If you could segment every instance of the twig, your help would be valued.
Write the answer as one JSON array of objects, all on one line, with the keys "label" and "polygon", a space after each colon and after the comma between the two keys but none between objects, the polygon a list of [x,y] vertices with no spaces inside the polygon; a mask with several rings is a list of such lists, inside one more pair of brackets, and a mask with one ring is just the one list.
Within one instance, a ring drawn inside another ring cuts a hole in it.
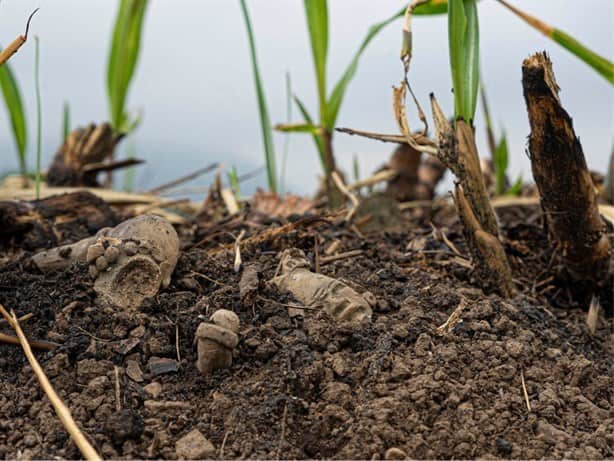
[{"label": "twig", "polygon": [[0,312],[2,315],[16,332],[25,355],[42,388],[49,399],[57,415],[86,460],[101,460],[101,458],[78,427],[72,417],[70,411],[62,401],[53,388],[43,370],[37,361],[16,317],[14,312],[8,313],[4,307],[0,303]]},{"label": "twig", "polygon": [[288,409],[288,404],[287,400],[286,400],[282,417],[281,424],[280,437],[278,449],[277,454],[277,460],[279,460],[285,439],[286,426],[286,422]]},{"label": "twig", "polygon": [[219,162],[215,162],[205,167],[199,169],[189,174],[180,177],[174,180],[168,182],[149,190],[145,193],[154,194],[158,194],[163,191],[169,189],[185,182],[189,181],[209,172],[214,170],[220,166]]},{"label": "twig", "polygon": [[121,395],[119,377],[119,368],[116,366],[114,366],[115,382],[115,388],[116,406],[116,410],[117,412],[121,411]]},{"label": "twig", "polygon": [[[33,317],[35,315],[32,313],[28,313],[18,318],[18,321],[21,323]],[[4,323],[8,323],[5,319],[1,318],[0,320],[0,324]]]},{"label": "twig", "polygon": [[528,393],[526,387],[523,370],[521,368],[521,380],[523,392],[527,408],[530,413],[532,411],[529,399]]},{"label": "twig", "polygon": [[177,321],[175,324],[175,334],[176,336],[175,341],[177,360],[179,362],[181,362],[181,358],[179,344],[179,327]]},{"label": "twig", "polygon": [[[349,128],[336,128],[336,131],[347,134],[359,136],[380,141],[401,144],[409,144],[404,135],[388,134],[382,134],[360,130],[357,130]],[[418,143],[424,145],[436,146],[434,142],[421,134],[415,134],[411,137]]]},{"label": "twig", "polygon": [[395,177],[398,173],[391,169],[387,169],[380,171],[369,177],[355,182],[351,184],[347,185],[347,189],[351,191],[363,188],[361,187],[370,186],[382,182],[387,181]]},{"label": "twig", "polygon": [[82,167],[82,172],[92,173],[96,172],[111,171],[128,167],[144,163],[145,160],[134,158],[124,159],[124,160],[108,162],[101,162],[91,163]]},{"label": "twig", "polygon": [[358,249],[356,250],[352,250],[345,252],[329,256],[324,256],[320,258],[320,265],[325,265],[330,263],[336,261],[361,255],[365,251]]},{"label": "twig", "polygon": [[[45,341],[31,341],[30,344],[32,348],[43,351],[50,351],[60,346],[61,345],[56,343]],[[21,345],[18,337],[1,333],[0,334],[0,343],[15,345]]]},{"label": "twig", "polygon": [[235,273],[239,272],[242,264],[242,260],[241,256],[240,245],[241,240],[244,236],[246,232],[245,229],[242,229],[239,235],[236,239],[234,247],[235,251],[234,265],[234,269]]},{"label": "twig", "polygon": [[220,455],[220,460],[224,461],[224,450],[227,439],[231,431],[229,429],[225,434],[220,448],[220,452],[219,457]]},{"label": "twig", "polygon": [[29,29],[32,18],[39,9],[40,8],[36,8],[31,14],[28,19],[24,35],[20,35],[4,49],[0,53],[0,66],[6,63],[20,48],[26,41],[28,36]]},{"label": "twig", "polygon": [[345,218],[345,222],[350,221],[353,216],[354,215],[359,204],[359,202],[355,195],[350,192],[336,171],[333,171],[331,176],[338,189],[349,199],[352,204],[352,207],[347,214]]}]

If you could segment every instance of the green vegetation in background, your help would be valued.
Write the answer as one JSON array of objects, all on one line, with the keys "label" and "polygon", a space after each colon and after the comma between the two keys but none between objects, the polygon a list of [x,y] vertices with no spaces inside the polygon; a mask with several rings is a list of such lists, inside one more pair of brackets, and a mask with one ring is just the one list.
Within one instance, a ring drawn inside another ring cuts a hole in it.
[{"label": "green vegetation in background", "polygon": [[528,14],[512,5],[508,2],[504,0],[499,0],[499,2],[530,25],[566,49],[584,62],[605,78],[612,84],[614,84],[614,63],[594,52],[585,46],[569,34],[546,23],[535,17]]},{"label": "green vegetation in background", "polygon": [[305,124],[280,127],[283,131],[304,132],[311,133],[320,157],[323,169],[326,173],[330,175],[329,167],[334,164],[334,159],[332,147],[332,135],[344,97],[350,83],[357,71],[359,60],[369,44],[382,29],[392,22],[402,17],[405,11],[398,13],[385,20],[375,24],[370,28],[348,66],[331,91],[329,96],[327,92],[327,64],[328,42],[328,6],[326,0],[304,0],[304,5],[314,66],[319,106],[319,124],[315,125],[314,120],[301,100],[295,96],[295,101],[303,117]]},{"label": "green vegetation in background", "polygon": [[268,184],[271,192],[277,193],[277,181],[276,160],[274,146],[272,138],[272,130],[264,90],[257,60],[257,56],[254,35],[248,10],[246,5],[245,0],[240,0],[240,4],[248,35],[253,76],[256,89],[262,135]]},{"label": "green vegetation in background", "polygon": [[40,61],[39,44],[39,37],[35,35],[35,84],[36,98],[37,120],[37,133],[36,156],[36,175],[35,179],[36,199],[40,198],[41,168],[42,132],[42,117],[40,83],[40,76],[39,65]]},{"label": "green vegetation in background", "polygon": [[62,127],[62,139],[64,142],[67,138],[70,132],[70,108],[68,102],[64,102],[63,108]]},{"label": "green vegetation in background", "polygon": [[134,74],[139,55],[144,14],[149,0],[121,0],[114,27],[107,69],[107,88],[112,126],[117,132],[130,133],[138,123],[138,117],[131,121],[125,108],[128,91]]},{"label": "green vegetation in background", "polygon": [[17,150],[17,154],[19,166],[19,172],[24,177],[27,173],[27,161],[26,157],[27,139],[27,125],[23,103],[19,86],[8,62],[0,67],[0,87],[11,124],[11,129]]},{"label": "green vegetation in background", "polygon": [[[284,140],[280,178],[280,194],[285,193],[286,179],[286,173],[287,159],[289,151],[290,133],[285,133]],[[286,88],[286,122],[288,125],[292,123],[292,89],[291,76],[289,72],[286,72],[285,78]]]}]

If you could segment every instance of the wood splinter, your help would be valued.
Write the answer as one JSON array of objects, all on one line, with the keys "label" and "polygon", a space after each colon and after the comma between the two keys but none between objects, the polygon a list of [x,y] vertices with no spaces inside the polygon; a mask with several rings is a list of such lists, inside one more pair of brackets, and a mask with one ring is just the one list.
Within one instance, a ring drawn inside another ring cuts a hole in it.
[{"label": "wood splinter", "polygon": [[550,241],[561,253],[563,263],[570,278],[589,290],[604,286],[612,277],[610,264],[611,248],[608,239],[606,225],[599,212],[596,189],[590,175],[579,139],[575,135],[571,118],[562,106],[558,94],[559,90],[548,55],[544,52],[535,54],[525,60],[522,67],[524,93],[531,129],[529,140],[529,151],[534,179],[540,192],[541,204],[545,214]]},{"label": "wood splinter", "polygon": [[14,40],[5,48],[0,52],[0,66],[4,65],[21,47],[27,40],[29,31],[30,23],[34,15],[38,12],[39,8],[36,8],[29,17],[27,21],[25,33],[22,35],[20,35]]}]

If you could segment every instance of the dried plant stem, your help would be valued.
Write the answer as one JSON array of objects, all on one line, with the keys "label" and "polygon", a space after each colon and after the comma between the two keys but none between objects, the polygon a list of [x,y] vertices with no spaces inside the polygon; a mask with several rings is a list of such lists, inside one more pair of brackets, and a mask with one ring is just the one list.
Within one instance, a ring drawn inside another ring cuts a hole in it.
[{"label": "dried plant stem", "polygon": [[38,8],[33,11],[28,19],[25,33],[22,35],[20,35],[14,40],[5,48],[0,52],[0,67],[4,64],[16,53],[27,40],[29,28],[31,20],[34,15],[39,9]]},{"label": "dried plant stem", "polygon": [[95,450],[78,427],[72,417],[70,411],[62,401],[55,391],[35,357],[28,341],[24,334],[14,313],[9,314],[4,307],[0,303],[0,312],[2,315],[16,332],[25,355],[31,367],[38,379],[42,388],[48,397],[62,423],[86,460],[100,460],[102,459]]},{"label": "dried plant stem", "polygon": [[464,226],[465,234],[476,270],[485,289],[496,291],[504,297],[511,297],[513,289],[511,270],[504,249],[499,239],[497,219],[489,199],[481,169],[472,126],[461,118],[456,121],[456,129],[454,130],[440,108],[435,98],[431,96],[433,113],[439,146],[438,157],[454,173],[458,180],[455,189],[454,198],[460,218]]},{"label": "dried plant stem", "polygon": [[529,151],[533,174],[540,193],[542,207],[546,216],[550,240],[561,251],[564,264],[570,277],[590,288],[601,286],[611,279],[610,266],[611,249],[604,220],[600,216],[595,187],[590,175],[579,139],[575,135],[571,118],[562,106],[558,94],[559,89],[554,76],[551,62],[546,53],[538,53],[524,60],[522,69],[524,94],[527,106],[531,130],[529,141]]}]

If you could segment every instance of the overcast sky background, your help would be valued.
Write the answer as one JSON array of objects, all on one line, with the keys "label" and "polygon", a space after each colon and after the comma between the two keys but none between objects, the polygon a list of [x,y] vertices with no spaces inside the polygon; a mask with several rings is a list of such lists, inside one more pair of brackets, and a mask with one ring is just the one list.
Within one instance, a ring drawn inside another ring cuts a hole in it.
[{"label": "overcast sky background", "polygon": [[[263,164],[262,145],[245,29],[237,0],[151,0],[146,16],[141,58],[128,100],[130,110],[142,110],[145,118],[130,142],[135,144],[137,155],[148,162],[136,170],[136,189],[149,188],[214,161],[237,167],[240,175]],[[507,132],[512,176],[522,173],[530,178],[530,166],[524,150],[529,129],[521,88],[521,61],[533,52],[546,49],[551,55],[564,106],[572,116],[590,167],[604,172],[614,139],[614,92],[605,79],[492,0],[480,2],[481,58],[483,73],[495,126]],[[0,42],[5,45],[23,31],[28,14],[39,5],[41,9],[32,22],[31,33],[40,36],[43,119],[43,166],[47,166],[59,144],[63,102],[69,101],[73,126],[108,119],[105,77],[108,48],[118,0],[2,0],[0,7]],[[272,122],[284,122],[286,113],[285,72],[291,72],[293,88],[315,115],[318,107],[303,6],[301,0],[248,0]],[[402,76],[399,55],[401,22],[395,22],[374,40],[361,60],[356,78],[351,84],[338,119],[338,125],[372,131],[396,133],[391,107],[391,87]],[[566,31],[609,59],[614,59],[614,2],[610,0],[513,0],[513,4]],[[414,54],[411,77],[414,90],[426,108],[429,92],[435,92],[445,110],[453,110],[445,17],[419,17],[414,21]],[[397,12],[404,2],[397,0],[330,0],[329,86],[334,86],[370,25]],[[311,193],[316,189],[319,161],[309,136],[297,134],[291,137],[286,179],[288,188],[294,192]],[[337,134],[334,143],[339,165],[349,173],[353,156],[357,154],[363,177],[387,160],[393,147],[378,142]],[[30,42],[10,61],[23,93],[29,125],[29,165],[34,167],[35,139],[34,41]],[[17,168],[15,149],[4,106],[0,111],[0,172]],[[483,119],[479,112],[476,124],[481,155],[487,155]],[[264,174],[245,184],[244,193],[266,184]],[[279,166],[282,153],[283,135],[275,135]],[[210,177],[205,177],[192,184],[208,184]],[[413,126],[418,126],[415,114],[411,113]]]}]

